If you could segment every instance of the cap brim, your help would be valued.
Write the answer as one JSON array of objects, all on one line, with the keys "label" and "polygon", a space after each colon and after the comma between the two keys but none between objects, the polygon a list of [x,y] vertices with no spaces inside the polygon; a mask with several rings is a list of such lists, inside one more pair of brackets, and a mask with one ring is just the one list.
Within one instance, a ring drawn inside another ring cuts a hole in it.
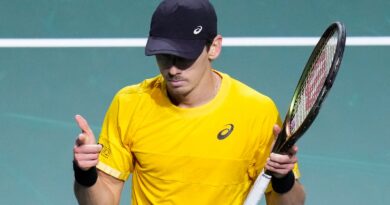
[{"label": "cap brim", "polygon": [[172,39],[157,37],[149,36],[145,49],[145,55],[149,56],[159,54],[169,54],[181,57],[187,59],[196,59],[200,55],[203,50],[207,40],[199,40],[201,39],[193,40]]}]

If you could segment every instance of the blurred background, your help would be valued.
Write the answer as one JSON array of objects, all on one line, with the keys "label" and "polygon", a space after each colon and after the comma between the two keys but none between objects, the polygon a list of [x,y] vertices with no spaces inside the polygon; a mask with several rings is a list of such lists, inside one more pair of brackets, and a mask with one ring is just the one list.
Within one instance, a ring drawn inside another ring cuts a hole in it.
[{"label": "blurred background", "polygon": [[[143,47],[34,47],[0,47],[0,143],[0,180],[0,204],[15,204],[60,205],[77,204],[73,194],[72,147],[79,130],[73,119],[75,114],[81,114],[87,118],[94,131],[98,136],[105,112],[117,90],[127,85],[136,83],[159,73],[153,57],[145,57]],[[299,144],[300,169],[307,194],[307,205],[349,204],[353,205],[378,204],[390,204],[390,152],[388,148],[390,141],[390,107],[390,71],[386,59],[390,59],[390,47],[386,45],[365,46],[347,46],[338,77],[316,121]],[[316,1],[304,0],[286,1],[264,0],[212,0],[219,18],[219,32],[225,37],[319,37],[330,22],[341,21],[346,25],[348,37],[369,37],[390,36],[390,0],[357,0],[353,1],[339,0]],[[160,1],[122,0],[34,0],[0,0],[0,40],[30,38],[34,39],[113,38],[147,38],[151,14]],[[284,117],[294,88],[313,46],[225,46],[220,57],[214,64],[215,68],[236,78],[274,99]],[[120,204],[130,204],[130,181],[128,181]]]}]

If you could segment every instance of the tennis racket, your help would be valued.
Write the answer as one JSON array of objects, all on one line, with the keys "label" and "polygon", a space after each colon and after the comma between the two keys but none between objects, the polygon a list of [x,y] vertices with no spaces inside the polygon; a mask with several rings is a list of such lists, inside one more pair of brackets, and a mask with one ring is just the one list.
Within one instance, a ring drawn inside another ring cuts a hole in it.
[{"label": "tennis racket", "polygon": [[[282,129],[278,136],[274,146],[272,152],[277,153],[286,153],[308,129],[315,119],[318,114],[322,104],[333,84],[341,63],[345,46],[346,36],[345,26],[339,22],[335,22],[330,25],[323,34],[312,52],[310,57],[307,62],[294,93],[289,109],[286,115]],[[272,177],[272,173],[267,170],[263,171],[256,180],[247,197],[244,205],[256,205],[261,199]]]}]

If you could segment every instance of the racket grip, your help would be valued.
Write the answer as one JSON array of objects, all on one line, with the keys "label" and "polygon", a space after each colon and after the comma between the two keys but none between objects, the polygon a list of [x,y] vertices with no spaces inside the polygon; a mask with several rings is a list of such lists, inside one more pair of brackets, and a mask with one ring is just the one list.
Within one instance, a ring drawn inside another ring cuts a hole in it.
[{"label": "racket grip", "polygon": [[268,174],[263,171],[257,178],[250,191],[244,203],[244,205],[257,205],[261,200],[261,199],[265,192],[272,177],[272,176]]}]

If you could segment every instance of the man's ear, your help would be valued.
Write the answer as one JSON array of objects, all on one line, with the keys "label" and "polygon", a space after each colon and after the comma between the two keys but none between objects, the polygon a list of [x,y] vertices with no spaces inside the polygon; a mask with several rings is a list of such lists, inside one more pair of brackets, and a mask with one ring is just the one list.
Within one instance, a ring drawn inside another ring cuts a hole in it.
[{"label": "man's ear", "polygon": [[221,35],[217,35],[213,40],[212,44],[211,44],[209,49],[208,52],[208,58],[211,60],[215,60],[220,55],[222,48],[222,37]]}]

